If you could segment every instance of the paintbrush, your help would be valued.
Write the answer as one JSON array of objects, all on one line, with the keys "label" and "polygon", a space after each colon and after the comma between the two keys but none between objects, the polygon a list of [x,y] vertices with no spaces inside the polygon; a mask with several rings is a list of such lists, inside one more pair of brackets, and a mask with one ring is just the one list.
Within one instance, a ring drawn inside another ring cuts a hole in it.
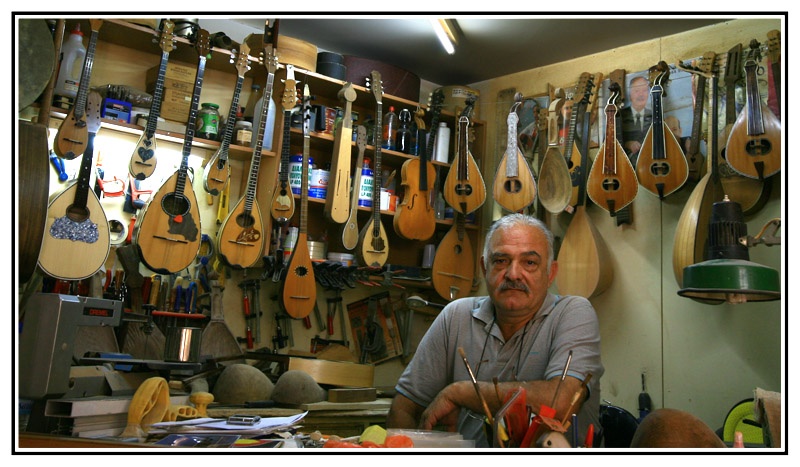
[{"label": "paintbrush", "polygon": [[571,361],[574,352],[570,349],[568,356],[562,375],[559,381],[550,406],[554,408],[562,384],[567,374]]},{"label": "paintbrush", "polygon": [[459,347],[458,350],[469,374],[477,394],[481,402],[486,416],[490,426],[493,426],[493,417],[486,401],[482,395],[480,391],[478,383],[474,374],[469,364],[464,351],[463,348]]}]

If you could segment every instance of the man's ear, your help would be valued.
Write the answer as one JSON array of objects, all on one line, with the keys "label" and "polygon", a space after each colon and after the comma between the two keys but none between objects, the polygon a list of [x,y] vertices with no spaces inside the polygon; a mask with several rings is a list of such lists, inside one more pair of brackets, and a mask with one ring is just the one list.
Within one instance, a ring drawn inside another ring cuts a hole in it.
[{"label": "man's ear", "polygon": [[486,275],[486,270],[484,258],[482,255],[480,258],[480,265],[484,278]]},{"label": "man's ear", "polygon": [[558,262],[554,260],[551,264],[550,270],[548,278],[548,287],[551,286],[555,279],[557,275],[558,269]]}]

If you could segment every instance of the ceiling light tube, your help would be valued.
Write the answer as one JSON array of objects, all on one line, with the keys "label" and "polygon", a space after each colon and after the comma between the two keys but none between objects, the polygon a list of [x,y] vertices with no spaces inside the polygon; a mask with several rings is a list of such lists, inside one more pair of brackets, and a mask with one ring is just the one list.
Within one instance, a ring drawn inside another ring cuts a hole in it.
[{"label": "ceiling light tube", "polygon": [[444,19],[431,19],[430,21],[434,29],[439,40],[447,53],[451,55],[455,53],[455,46],[456,42],[455,37],[446,20]]}]

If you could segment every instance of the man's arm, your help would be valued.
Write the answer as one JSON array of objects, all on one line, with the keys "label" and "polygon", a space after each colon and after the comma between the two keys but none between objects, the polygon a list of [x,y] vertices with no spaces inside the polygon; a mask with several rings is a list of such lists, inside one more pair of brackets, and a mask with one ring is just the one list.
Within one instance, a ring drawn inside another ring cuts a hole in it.
[{"label": "man's arm", "polygon": [[405,396],[398,393],[394,398],[388,415],[386,424],[387,428],[417,429],[422,414],[425,408],[417,404]]}]

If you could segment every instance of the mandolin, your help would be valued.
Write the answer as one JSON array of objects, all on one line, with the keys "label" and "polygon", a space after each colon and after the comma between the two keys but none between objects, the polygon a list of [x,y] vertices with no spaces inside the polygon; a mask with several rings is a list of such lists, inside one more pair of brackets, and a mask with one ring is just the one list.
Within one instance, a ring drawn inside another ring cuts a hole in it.
[{"label": "mandolin", "polygon": [[486,190],[481,172],[468,147],[469,143],[468,135],[470,123],[470,118],[475,102],[475,98],[471,97],[466,100],[465,107],[460,114],[458,122],[457,147],[455,157],[444,183],[443,194],[445,201],[456,211],[466,215],[482,206],[486,198]]},{"label": "mandolin", "polygon": [[380,217],[380,189],[382,185],[381,164],[382,131],[378,130],[382,127],[382,84],[381,75],[377,70],[373,70],[370,75],[369,85],[376,102],[375,160],[374,177],[372,196],[372,220],[365,225],[360,232],[357,253],[357,259],[361,265],[371,267],[380,268],[387,262],[389,250],[388,238]]},{"label": "mandolin", "polygon": [[99,30],[103,24],[103,20],[97,19],[90,19],[91,31],[90,40],[87,48],[78,90],[76,95],[75,102],[66,117],[62,122],[55,137],[53,149],[58,156],[68,160],[72,160],[82,155],[86,149],[88,137],[88,130],[86,118],[86,106],[91,74]]},{"label": "mandolin", "polygon": [[744,64],[746,91],[746,100],[744,109],[740,112],[732,128],[726,144],[726,156],[728,163],[736,172],[746,177],[764,180],[781,170],[781,124],[775,115],[762,100],[758,87],[757,68],[761,59],[760,44],[754,38],[750,44],[750,50]]},{"label": "mandolin", "polygon": [[[358,193],[354,187],[350,195],[350,203],[349,215],[342,232],[342,244],[348,250],[352,250],[357,246],[359,239],[359,232],[357,223],[358,203]],[[359,125],[356,130],[356,143],[358,150],[358,154],[355,169],[355,175],[352,186],[360,188],[362,169],[367,141],[367,136],[366,127]]]},{"label": "mandolin", "polygon": [[93,170],[93,148],[95,137],[101,125],[101,114],[102,98],[97,92],[89,92],[84,120],[87,125],[87,145],[83,154],[77,180],[51,200],[47,209],[47,217],[38,262],[39,266],[43,272],[53,277],[64,280],[77,280],[90,277],[103,267],[110,251],[110,234],[106,215],[95,192],[91,189],[90,180]]},{"label": "mandolin", "polygon": [[449,301],[469,296],[473,285],[475,266],[475,258],[472,245],[465,231],[465,216],[459,213],[454,213],[455,219],[454,224],[444,237],[437,248],[432,266],[432,283],[434,288],[441,297]]},{"label": "mandolin", "polygon": [[547,124],[548,146],[542,160],[539,174],[538,195],[539,201],[546,210],[554,214],[562,212],[570,203],[572,195],[572,184],[571,175],[566,160],[558,147],[558,121],[564,102],[563,97],[557,97],[549,104]]},{"label": "mandolin", "polygon": [[278,66],[278,58],[273,45],[265,44],[265,49],[268,53],[264,60],[264,64],[267,70],[267,79],[264,103],[262,107],[257,139],[251,158],[250,168],[245,195],[230,212],[222,225],[218,234],[218,250],[220,258],[228,265],[234,268],[246,268],[254,266],[261,258],[263,247],[262,232],[264,227],[260,209],[256,196],[261,156],[263,145],[263,137],[266,125],[274,79],[274,74]]},{"label": "mandolin", "polygon": [[162,23],[162,29],[159,44],[162,51],[161,60],[145,129],[139,139],[129,162],[129,174],[139,180],[144,180],[154,173],[157,163],[156,153],[157,145],[155,136],[161,107],[166,73],[170,52],[175,49],[174,23],[165,19]]},{"label": "mandolin", "polygon": [[536,182],[529,166],[518,145],[517,125],[519,120],[516,109],[522,104],[522,94],[518,92],[516,101],[512,106],[507,118],[508,133],[506,150],[499,163],[493,185],[493,194],[495,201],[505,209],[512,212],[518,212],[531,205],[536,198]]},{"label": "mandolin", "polygon": [[700,142],[702,134],[702,128],[703,108],[705,100],[705,73],[712,73],[716,56],[716,52],[710,51],[704,54],[697,64],[697,68],[704,73],[696,75],[696,83],[695,101],[693,112],[693,119],[690,146],[687,151],[686,156],[689,172],[687,180],[690,182],[696,182],[700,180],[705,173],[706,169],[705,158],[700,151]]},{"label": "mandolin", "polygon": [[659,72],[650,91],[653,107],[653,121],[643,140],[636,164],[636,171],[639,182],[645,189],[657,195],[662,200],[682,187],[688,179],[688,164],[679,142],[663,119],[662,95],[663,91],[663,83],[668,80],[669,70],[666,64],[662,62],[659,65]]},{"label": "mandolin", "polygon": [[586,190],[589,197],[595,204],[610,213],[612,217],[616,216],[617,212],[633,202],[638,192],[638,184],[635,171],[632,165],[616,135],[616,125],[617,107],[616,102],[620,95],[621,89],[618,83],[612,82],[609,88],[611,95],[605,107],[606,122],[605,139],[593,163],[588,176]]},{"label": "mandolin", "polygon": [[201,220],[196,197],[189,174],[189,161],[195,129],[195,124],[207,57],[210,53],[210,41],[208,31],[199,28],[195,45],[199,59],[182,151],[182,159],[179,167],[161,186],[151,197],[136,222],[133,241],[139,249],[139,255],[143,263],[154,272],[161,274],[170,274],[184,270],[195,260],[201,244]]},{"label": "mandolin", "polygon": [[[593,75],[587,72],[583,72],[578,80],[570,109],[569,123],[567,135],[564,145],[564,151],[563,155],[570,174],[571,184],[571,189],[570,200],[567,206],[577,206],[579,199],[579,194],[581,181],[585,179],[585,172],[581,163],[583,156],[577,146],[576,137],[576,130],[578,117],[584,113],[585,108],[589,101],[585,91],[593,89]],[[575,105],[576,96],[582,96],[581,100]]]},{"label": "mandolin", "polygon": [[274,190],[271,205],[271,217],[279,224],[284,225],[293,216],[295,207],[294,198],[289,181],[291,114],[297,102],[297,91],[293,65],[289,64],[286,67],[286,76],[282,102],[282,106],[284,110],[282,144],[280,168],[277,185]]},{"label": "mandolin", "polygon": [[345,107],[343,117],[336,127],[335,132],[333,156],[324,211],[325,215],[333,221],[340,224],[346,222],[349,216],[350,204],[349,200],[350,190],[350,165],[352,149],[352,104],[356,99],[357,95],[351,82],[346,82],[338,94],[339,99],[345,101]]},{"label": "mandolin", "polygon": [[[538,154],[537,159],[537,171],[538,187],[541,187],[542,179],[541,175],[545,156],[548,150],[548,122],[549,108],[540,108],[536,117],[537,133],[536,142],[538,146],[537,150]],[[543,221],[547,219],[546,210],[541,200],[541,194],[537,195],[536,212],[536,217]],[[559,158],[563,160],[560,156]]]},{"label": "mandolin", "polygon": [[301,319],[306,317],[314,310],[316,303],[316,287],[315,276],[308,246],[307,227],[308,193],[308,161],[310,149],[310,108],[311,94],[310,96],[308,85],[305,85],[303,95],[303,131],[304,141],[301,182],[301,194],[300,223],[296,242],[288,263],[287,274],[282,287],[282,302],[285,310],[292,318]]},{"label": "mandolin", "polygon": [[725,94],[725,126],[718,139],[722,146],[717,159],[717,169],[724,192],[731,200],[739,203],[742,208],[743,215],[750,215],[760,210],[769,198],[771,191],[771,184],[764,180],[753,179],[741,175],[732,169],[726,159],[726,149],[724,145],[727,141],[737,117],[736,105],[736,92],[737,84],[743,80],[742,45],[738,43],[728,51],[724,72]]},{"label": "mandolin", "polygon": [[[714,203],[722,201],[724,195],[724,191],[719,174],[717,135],[718,128],[716,75],[708,72],[711,91],[709,131],[711,138],[709,151],[710,157],[708,163],[710,169],[696,185],[685,205],[679,218],[674,237],[673,256],[673,271],[679,287],[684,287],[682,282],[684,267],[705,261],[705,251],[708,241],[711,215]],[[707,73],[702,70],[696,73]]]},{"label": "mandolin", "polygon": [[[230,166],[228,162],[230,142],[234,131],[234,124],[239,106],[239,99],[246,72],[250,69],[249,62],[250,47],[244,42],[241,46],[237,57],[232,54],[231,61],[235,60],[235,66],[237,70],[237,77],[222,140],[219,147],[215,152],[206,165],[203,176],[203,186],[205,191],[213,196],[219,195],[229,181],[230,175]],[[266,96],[271,96],[271,86]]]},{"label": "mandolin", "polygon": [[[558,293],[562,295],[575,295],[590,298],[602,294],[611,284],[614,274],[610,253],[602,237],[592,222],[586,211],[586,184],[584,180],[579,180],[579,201],[566,232],[557,257],[559,272],[557,283]],[[585,167],[588,162],[588,153],[590,122],[590,112],[586,111],[583,116],[582,141],[582,158],[581,165]],[[587,87],[583,100],[588,100],[591,93],[591,88]]]},{"label": "mandolin", "polygon": [[[428,159],[428,155],[432,153],[435,143],[435,133],[433,129],[438,128],[438,121],[444,101],[444,94],[438,89],[432,96],[431,106],[433,115],[430,127],[432,131],[426,145],[419,144],[420,152],[419,158],[410,159],[404,162],[401,168],[401,184],[404,188],[403,195],[403,200],[397,207],[393,222],[395,232],[404,239],[419,240],[423,241],[431,238],[435,232],[436,222],[435,210],[431,202],[431,195],[434,191],[434,186],[436,179],[436,170],[433,165]],[[423,141],[425,137],[425,130],[418,130],[417,141]]]}]

